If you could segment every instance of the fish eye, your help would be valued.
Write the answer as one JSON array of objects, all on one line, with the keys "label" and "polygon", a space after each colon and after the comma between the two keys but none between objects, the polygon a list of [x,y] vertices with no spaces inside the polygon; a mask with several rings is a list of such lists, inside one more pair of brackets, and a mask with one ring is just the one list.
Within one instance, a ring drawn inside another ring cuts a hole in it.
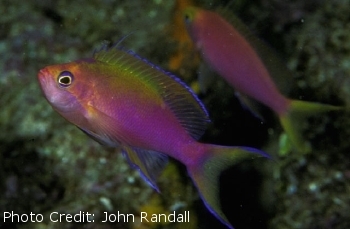
[{"label": "fish eye", "polygon": [[189,13],[185,13],[184,16],[185,23],[187,23],[187,24],[191,22],[191,15],[190,17]]},{"label": "fish eye", "polygon": [[183,12],[183,18],[186,24],[190,24],[193,21],[194,17],[194,12],[192,8],[187,8],[189,9],[185,9]]},{"label": "fish eye", "polygon": [[68,87],[72,84],[73,80],[73,78],[74,78],[72,73],[68,71],[65,71],[61,72],[58,76],[57,81],[60,87],[64,87],[64,88]]}]

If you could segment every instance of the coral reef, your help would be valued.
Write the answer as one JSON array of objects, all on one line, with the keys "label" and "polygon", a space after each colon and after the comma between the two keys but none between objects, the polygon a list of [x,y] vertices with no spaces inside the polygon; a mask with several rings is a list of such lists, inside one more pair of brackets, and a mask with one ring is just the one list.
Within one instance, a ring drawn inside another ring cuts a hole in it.
[{"label": "coral reef", "polygon": [[[0,68],[2,73],[0,77],[0,228],[147,228],[182,228],[181,223],[140,224],[136,223],[55,223],[47,220],[51,212],[70,213],[89,212],[99,219],[104,217],[104,212],[118,212],[137,214],[141,211],[152,213],[190,210],[194,218],[187,228],[224,228],[204,207],[184,168],[173,161],[158,180],[162,194],[157,194],[141,180],[137,172],[131,169],[118,151],[103,147],[89,138],[54,112],[41,94],[36,77],[38,70],[47,65],[66,62],[90,56],[95,48],[106,42],[115,43],[125,36],[122,45],[166,69],[170,66],[171,70],[191,85],[197,85],[198,58],[191,45],[181,49],[181,41],[188,42],[183,36],[184,30],[178,30],[178,15],[174,16],[182,6],[191,3],[210,9],[225,5],[234,12],[259,36],[280,54],[294,75],[295,83],[289,93],[291,97],[349,107],[350,103],[349,77],[350,73],[350,33],[349,22],[350,9],[346,0],[325,1],[321,0],[288,2],[279,0],[231,1],[198,0],[194,1],[167,1],[163,0],[141,1],[66,1],[33,1],[0,1]],[[350,130],[349,112],[345,111],[313,117],[303,124],[305,139],[311,143],[314,151],[304,156],[283,144],[283,134],[269,111],[264,112],[266,121],[262,122],[241,107],[231,87],[218,77],[207,93],[199,94],[209,111],[212,121],[201,141],[229,145],[244,145],[262,148],[273,155],[274,160],[268,163],[243,166],[240,170],[232,169],[222,176],[222,200],[224,209],[238,229],[247,228],[349,228],[350,176],[348,155]],[[3,220],[4,211],[13,211],[19,214],[42,213],[46,220],[39,223],[13,223]],[[233,183],[239,190],[227,189]]]},{"label": "coral reef", "polygon": [[[346,213],[349,209],[350,198],[347,194],[350,190],[348,171],[349,166],[348,153],[350,145],[346,139],[349,137],[349,127],[348,111],[311,118],[305,127],[305,136],[311,140],[314,149],[310,155],[288,155],[280,159],[280,163],[275,167],[273,176],[275,184],[274,189],[277,206],[276,215],[271,221],[270,228],[349,228],[350,220]],[[313,11],[300,16],[300,23],[292,27],[284,37],[287,52],[290,57],[288,66],[296,73],[297,88],[293,91],[294,95],[306,100],[321,101],[325,103],[331,103],[349,107],[349,88],[350,62],[349,41],[350,37],[349,28],[349,9],[347,1],[314,1],[318,6]],[[298,12],[307,12],[308,8],[300,7]],[[303,6],[300,0],[296,5]]]}]

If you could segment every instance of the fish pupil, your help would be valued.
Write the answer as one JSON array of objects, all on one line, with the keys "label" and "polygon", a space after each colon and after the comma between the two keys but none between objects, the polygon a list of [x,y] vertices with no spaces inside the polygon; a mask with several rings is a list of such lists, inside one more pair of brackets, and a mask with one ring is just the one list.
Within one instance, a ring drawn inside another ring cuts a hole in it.
[{"label": "fish pupil", "polygon": [[190,17],[187,13],[184,15],[185,23],[189,23],[190,21]]},{"label": "fish pupil", "polygon": [[60,73],[58,77],[58,84],[62,87],[67,87],[71,85],[73,80],[73,74],[71,72],[67,71],[64,71]]},{"label": "fish pupil", "polygon": [[62,77],[59,79],[59,80],[61,84],[66,84],[64,85],[70,84],[71,81],[70,77],[66,76]]}]

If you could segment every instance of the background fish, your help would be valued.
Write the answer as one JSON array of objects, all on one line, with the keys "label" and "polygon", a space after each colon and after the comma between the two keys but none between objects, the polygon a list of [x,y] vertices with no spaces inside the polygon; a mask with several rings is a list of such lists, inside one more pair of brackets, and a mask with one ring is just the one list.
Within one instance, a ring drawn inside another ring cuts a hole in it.
[{"label": "background fish", "polygon": [[[260,43],[237,18],[232,17],[233,24],[232,25],[217,13],[194,7],[187,7],[183,13],[184,19],[191,37],[196,46],[200,51],[203,58],[210,66],[241,94],[246,95],[258,101],[272,109],[278,116],[282,126],[293,144],[299,151],[306,152],[311,148],[306,144],[298,130],[298,122],[302,116],[312,115],[316,113],[342,109],[339,107],[335,106],[289,99],[280,93],[270,75],[282,73],[272,66],[267,67],[267,63],[276,64],[276,57],[267,53],[267,60],[262,59],[261,54],[269,51]],[[287,70],[285,72],[287,76]]]},{"label": "background fish", "polygon": [[267,154],[253,148],[243,147],[229,147],[200,143],[196,140],[202,135],[209,120],[206,110],[198,99],[185,84],[175,77],[166,73],[155,66],[129,52],[125,52],[114,48],[115,49],[103,49],[94,54],[93,58],[80,60],[64,64],[49,66],[41,70],[38,75],[39,82],[47,100],[58,113],[91,137],[102,144],[113,147],[120,147],[132,166],[140,171],[143,178],[154,188],[158,191],[155,179],[167,162],[167,156],[177,159],[185,165],[201,196],[209,210],[223,223],[232,228],[226,217],[221,211],[220,206],[218,189],[219,175],[222,170],[245,159],[261,156],[267,157]]}]

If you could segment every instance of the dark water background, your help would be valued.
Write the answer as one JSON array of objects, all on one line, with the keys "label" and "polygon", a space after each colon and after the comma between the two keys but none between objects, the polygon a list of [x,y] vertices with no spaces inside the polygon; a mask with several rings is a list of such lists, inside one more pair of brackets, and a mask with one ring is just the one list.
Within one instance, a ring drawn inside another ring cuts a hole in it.
[{"label": "dark water background", "polygon": [[[131,170],[119,153],[98,145],[53,111],[42,95],[36,77],[38,70],[48,65],[62,63],[91,56],[93,50],[107,42],[114,43],[127,34],[132,33],[122,44],[165,69],[170,70],[190,85],[196,85],[198,64],[190,58],[194,51],[179,48],[180,41],[175,34],[178,29],[176,4],[190,1],[139,0],[69,1],[65,0],[53,1],[4,1],[0,2],[0,205],[0,228],[146,228],[225,228],[204,207],[183,166],[174,161],[157,181],[163,193],[157,194],[140,179],[136,171]],[[236,228],[350,228],[350,141],[350,121],[348,111],[315,116],[300,124],[304,130],[305,141],[309,141],[313,149],[311,153],[306,155],[295,152],[283,143],[283,133],[273,113],[263,108],[264,122],[256,118],[238,102],[231,87],[218,78],[208,91],[198,95],[209,111],[212,121],[201,141],[226,145],[242,145],[262,148],[273,156],[273,161],[248,163],[226,171],[221,178],[221,198],[224,211]],[[293,77],[287,89],[289,96],[293,98],[349,107],[350,101],[350,4],[347,0],[324,1],[320,0],[287,2],[282,0],[227,1],[197,0],[196,5],[209,9],[225,6],[243,20],[252,31],[272,48],[292,72]],[[191,223],[184,224],[178,223],[139,224],[135,223],[53,223],[48,220],[49,214],[53,212],[72,214],[82,211],[94,214],[97,222],[105,211],[138,214],[142,211],[160,213],[172,211],[191,211]],[[33,223],[12,223],[4,218],[4,212],[12,212],[19,214],[42,214],[45,221]],[[179,52],[185,60],[177,65],[170,65]]]}]

